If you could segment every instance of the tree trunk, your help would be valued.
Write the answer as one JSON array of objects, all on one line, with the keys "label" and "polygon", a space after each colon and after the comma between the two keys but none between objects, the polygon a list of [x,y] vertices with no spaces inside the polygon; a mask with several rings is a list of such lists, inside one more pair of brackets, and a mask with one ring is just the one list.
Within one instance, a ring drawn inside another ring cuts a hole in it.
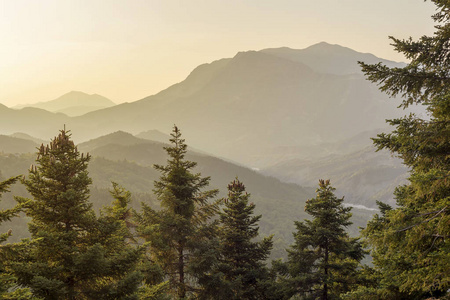
[{"label": "tree trunk", "polygon": [[324,271],[324,282],[323,291],[322,300],[328,300],[328,284],[327,286],[328,278],[328,264],[329,256],[328,249],[328,245],[327,243],[325,247],[325,251],[324,266],[325,264]]},{"label": "tree trunk", "polygon": [[186,295],[186,291],[184,273],[184,264],[183,247],[181,247],[178,249],[179,259],[178,266],[179,278],[178,297],[180,299],[185,299]]}]

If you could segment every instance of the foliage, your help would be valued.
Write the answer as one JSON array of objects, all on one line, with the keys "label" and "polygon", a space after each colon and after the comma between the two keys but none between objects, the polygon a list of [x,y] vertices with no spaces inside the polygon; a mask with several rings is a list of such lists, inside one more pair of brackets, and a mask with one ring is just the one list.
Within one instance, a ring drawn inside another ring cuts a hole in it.
[{"label": "foliage", "polygon": [[[123,221],[114,212],[125,208],[123,202],[116,202],[111,209],[106,209],[104,214],[97,218],[88,201],[90,180],[87,169],[90,156],[79,153],[66,130],[61,130],[60,134],[47,146],[41,145],[37,155],[37,166],[31,166],[28,179],[22,180],[33,199],[18,198],[27,216],[31,218],[29,225],[32,240],[24,246],[16,249],[18,259],[9,264],[20,285],[31,288],[33,295],[48,299],[136,299],[135,293],[140,281],[140,274],[134,270],[140,256],[140,250],[132,248],[125,243],[126,231]],[[120,196],[119,192],[114,195]]]},{"label": "foliage", "polygon": [[[11,273],[7,266],[9,260],[13,260],[16,259],[10,245],[0,245],[0,299],[33,299],[29,290],[17,287],[16,278]],[[21,209],[17,204],[15,207],[10,209],[0,210],[0,223],[11,220],[11,218],[17,216]],[[2,193],[8,192],[8,188],[18,180],[19,176],[15,177],[12,177],[0,183],[0,199]],[[7,233],[0,234],[0,244],[4,243],[12,234],[12,230],[10,228]]]},{"label": "foliage", "polygon": [[264,262],[270,254],[271,249],[273,245],[272,236],[265,238],[258,242],[252,240],[257,238],[259,228],[257,225],[262,215],[254,216],[253,212],[255,208],[255,203],[249,203],[249,199],[250,195],[245,192],[245,185],[237,179],[228,185],[228,197],[225,201],[223,212],[220,213],[220,219],[218,257],[218,261],[212,272],[213,282],[213,286],[209,286],[209,291],[210,299],[269,299],[267,282],[269,278],[268,270]]},{"label": "foliage", "polygon": [[288,251],[288,260],[286,266],[280,265],[276,267],[284,274],[282,281],[287,298],[297,295],[302,299],[339,299],[340,295],[350,290],[358,282],[354,275],[359,265],[359,261],[363,258],[364,252],[358,239],[350,238],[345,230],[350,225],[351,207],[343,207],[343,198],[338,198],[332,193],[335,189],[330,185],[329,180],[320,180],[316,198],[308,200],[306,204],[305,211],[312,216],[312,220],[306,220],[302,222],[295,222],[297,230],[294,234],[295,242]]},{"label": "foliage", "polygon": [[[17,216],[20,210],[20,206],[16,206],[16,207],[9,209],[4,210],[0,210],[0,223],[7,221],[10,221],[12,217]],[[8,189],[10,185],[14,184],[19,178],[18,176],[16,177],[12,177],[2,182],[0,182],[0,197],[1,199],[1,194],[9,191]],[[11,234],[11,232],[7,232],[7,233],[0,234],[0,244],[6,241],[7,239]]]},{"label": "foliage", "polygon": [[380,64],[368,65],[361,63],[363,71],[370,81],[379,83],[380,89],[392,96],[403,96],[402,108],[415,104],[420,104],[426,107],[428,114],[425,119],[413,114],[401,118],[387,121],[396,128],[392,133],[379,135],[373,140],[379,149],[387,149],[402,158],[405,164],[411,168],[409,184],[398,187],[395,192],[397,208],[384,207],[381,216],[376,216],[362,233],[371,248],[375,266],[380,275],[380,294],[387,294],[392,291],[413,297],[427,297],[444,295],[450,288],[450,217],[450,183],[449,179],[450,163],[450,70],[449,66],[450,48],[450,5],[448,1],[432,0],[437,7],[437,12],[432,18],[437,22],[435,34],[431,37],[425,36],[416,41],[391,38],[396,51],[403,53],[411,61],[405,68],[389,68]]},{"label": "foliage", "polygon": [[150,259],[160,266],[163,278],[168,278],[171,294],[179,299],[183,299],[198,292],[199,290],[198,282],[205,274],[214,257],[213,253],[204,250],[211,249],[210,245],[215,235],[215,223],[210,221],[217,211],[218,207],[218,201],[211,203],[208,200],[217,194],[217,190],[202,191],[209,183],[209,177],[201,177],[201,174],[195,174],[190,171],[196,166],[195,162],[184,160],[187,146],[181,136],[180,131],[175,125],[170,139],[172,146],[163,148],[168,152],[169,158],[165,166],[157,165],[153,166],[162,173],[159,181],[155,181],[155,187],[154,191],[161,203],[161,210],[157,211],[143,204],[142,214],[138,217],[138,230],[148,243],[150,251]]}]

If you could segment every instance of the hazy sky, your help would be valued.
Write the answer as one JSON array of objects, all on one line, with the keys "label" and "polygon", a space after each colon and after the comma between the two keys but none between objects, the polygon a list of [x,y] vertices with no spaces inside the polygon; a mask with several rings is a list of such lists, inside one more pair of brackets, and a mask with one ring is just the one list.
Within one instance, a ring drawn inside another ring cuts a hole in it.
[{"label": "hazy sky", "polygon": [[10,107],[17,104],[51,100],[67,92],[74,90],[103,95],[118,103],[134,101],[156,93],[182,80],[198,65],[226,57],[233,57],[237,52],[285,46],[297,49],[301,49],[322,41],[348,47],[361,52],[370,52],[380,57],[403,62],[403,57],[394,51],[389,44],[388,35],[403,38],[431,35],[434,30],[431,18],[435,8],[431,1],[413,0],[189,0],[27,0],[0,0],[0,102]]}]

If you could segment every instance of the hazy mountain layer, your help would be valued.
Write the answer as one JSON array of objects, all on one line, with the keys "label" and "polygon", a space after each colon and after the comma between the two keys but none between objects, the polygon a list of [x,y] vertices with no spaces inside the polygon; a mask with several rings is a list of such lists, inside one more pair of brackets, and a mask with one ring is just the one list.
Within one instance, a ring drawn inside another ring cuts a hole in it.
[{"label": "hazy mountain layer", "polygon": [[15,108],[32,107],[37,108],[44,109],[51,112],[60,112],[65,114],[69,116],[77,116],[93,111],[113,106],[116,105],[112,101],[100,95],[94,94],[90,95],[82,92],[76,91],[72,91],[57,98],[57,99],[45,102],[41,102],[33,104],[21,105],[14,107]]},{"label": "hazy mountain layer", "polygon": [[144,139],[161,142],[165,143],[169,143],[168,142],[171,137],[167,134],[161,132],[157,130],[149,130],[140,133],[136,135],[135,136],[139,138]]},{"label": "hazy mountain layer", "polygon": [[58,129],[62,129],[64,125],[68,123],[69,117],[61,113],[54,113],[38,108],[26,107],[18,110],[9,108],[1,104],[0,105],[0,133],[8,135],[18,132],[25,133],[42,139],[47,140],[49,136],[53,136]]},{"label": "hazy mountain layer", "polygon": [[[35,151],[38,144],[32,141],[24,139],[14,137],[10,136],[0,135],[0,152],[7,153],[26,153],[33,152]],[[1,171],[1,167],[0,165],[0,169]]]},{"label": "hazy mountain layer", "polygon": [[50,139],[46,140],[40,139],[29,135],[25,133],[17,132],[12,134],[9,136],[13,137],[32,141],[37,144],[40,145],[43,143],[47,143]]},{"label": "hazy mountain layer", "polygon": [[400,159],[393,157],[386,151],[375,152],[375,149],[371,146],[350,154],[336,155],[332,155],[323,158],[306,160],[298,159],[293,159],[284,161],[263,170],[264,174],[274,176],[284,181],[289,182],[296,183],[303,186],[315,186],[316,182],[315,178],[331,179],[332,185],[337,188],[336,195],[345,196],[345,201],[349,203],[363,205],[367,207],[376,208],[376,200],[394,205],[393,193],[396,186],[406,183],[407,173],[408,169],[402,164]]}]

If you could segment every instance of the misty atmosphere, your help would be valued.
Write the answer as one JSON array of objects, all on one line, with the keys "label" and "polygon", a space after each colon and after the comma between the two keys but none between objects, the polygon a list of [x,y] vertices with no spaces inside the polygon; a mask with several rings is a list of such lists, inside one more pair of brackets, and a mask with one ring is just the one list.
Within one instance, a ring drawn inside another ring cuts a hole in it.
[{"label": "misty atmosphere", "polygon": [[113,1],[109,3],[45,0],[40,3],[23,0],[12,3],[0,0],[1,36],[0,81],[0,299],[393,299],[450,299],[450,141],[450,70],[449,66],[450,4],[445,1],[343,1],[339,4],[329,0],[319,3],[282,1],[282,5],[254,1],[225,3],[193,1],[192,7],[177,2]]}]

